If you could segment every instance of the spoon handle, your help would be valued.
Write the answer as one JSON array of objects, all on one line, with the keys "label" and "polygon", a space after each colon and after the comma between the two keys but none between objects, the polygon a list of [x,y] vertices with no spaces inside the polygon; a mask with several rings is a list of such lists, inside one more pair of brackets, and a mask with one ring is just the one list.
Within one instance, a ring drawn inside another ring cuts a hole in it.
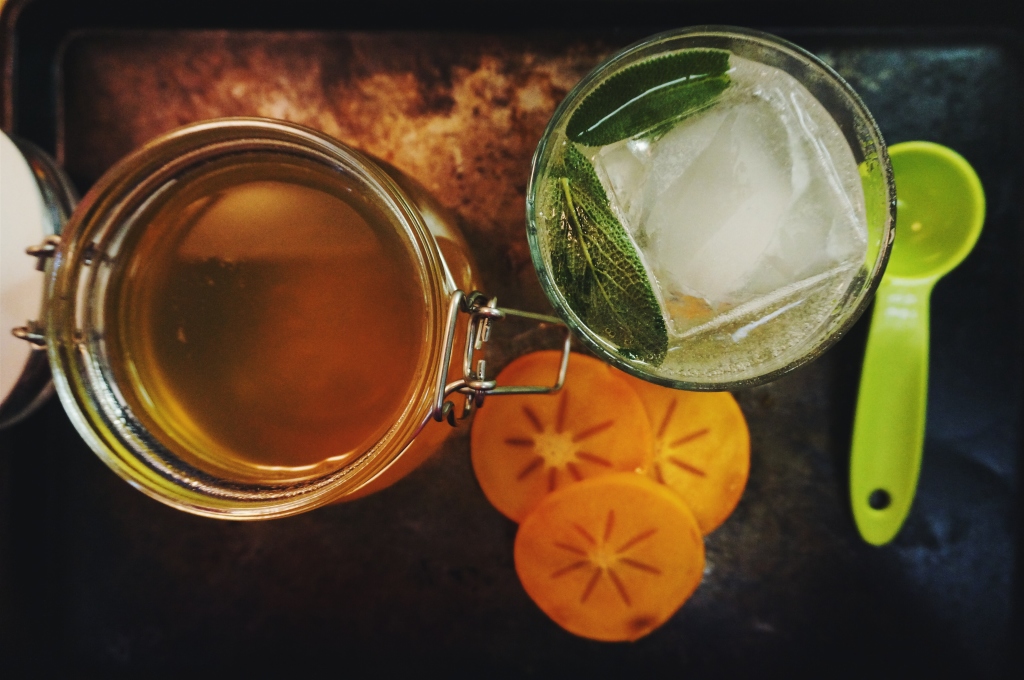
[{"label": "spoon handle", "polygon": [[915,492],[921,463],[926,416],[929,346],[929,299],[934,280],[912,280],[883,278],[877,293],[862,371],[853,434],[850,474],[851,503],[856,524],[864,541],[877,546],[884,545],[895,537],[909,512]]}]

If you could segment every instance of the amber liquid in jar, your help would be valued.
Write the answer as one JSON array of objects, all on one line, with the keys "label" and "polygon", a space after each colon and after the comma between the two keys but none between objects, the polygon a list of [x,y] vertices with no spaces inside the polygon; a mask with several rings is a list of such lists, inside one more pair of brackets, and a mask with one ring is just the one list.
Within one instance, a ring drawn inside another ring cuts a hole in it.
[{"label": "amber liquid in jar", "polygon": [[371,447],[403,414],[413,389],[412,381],[424,350],[426,296],[410,242],[388,215],[362,195],[354,180],[307,160],[255,155],[202,167],[194,175],[165,189],[140,216],[149,223],[114,276],[116,292],[108,306],[112,363],[127,401],[164,446],[196,466],[241,479],[285,481],[310,477],[342,466]]}]

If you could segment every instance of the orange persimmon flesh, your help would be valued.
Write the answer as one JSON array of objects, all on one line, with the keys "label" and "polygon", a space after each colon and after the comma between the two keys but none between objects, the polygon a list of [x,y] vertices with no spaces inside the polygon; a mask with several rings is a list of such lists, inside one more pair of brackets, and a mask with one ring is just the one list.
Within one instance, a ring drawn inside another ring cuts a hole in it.
[{"label": "orange persimmon flesh", "polygon": [[[600,361],[574,352],[570,357],[565,384],[558,394],[492,397],[475,416],[471,434],[471,457],[474,470],[483,492],[495,508],[514,521],[520,522],[545,495],[568,484],[587,478],[618,471],[637,471],[641,469],[652,447],[652,432],[642,402],[623,374]],[[499,385],[544,385],[554,383],[562,354],[554,351],[541,351],[519,357],[500,372],[496,379]]]},{"label": "orange persimmon flesh", "polygon": [[554,621],[572,634],[603,641],[636,640],[660,626],[689,598],[701,581],[705,560],[703,538],[693,514],[676,494],[645,476],[633,473],[604,475],[573,484],[546,496],[519,526],[514,548],[515,569],[528,596]]},{"label": "orange persimmon flesh", "polygon": [[723,523],[736,507],[745,488],[750,469],[750,438],[745,418],[734,397],[727,392],[688,392],[662,387],[630,377],[629,382],[639,395],[647,410],[655,437],[654,445],[645,466],[647,475],[676,492],[694,513],[703,533],[707,535]]}]

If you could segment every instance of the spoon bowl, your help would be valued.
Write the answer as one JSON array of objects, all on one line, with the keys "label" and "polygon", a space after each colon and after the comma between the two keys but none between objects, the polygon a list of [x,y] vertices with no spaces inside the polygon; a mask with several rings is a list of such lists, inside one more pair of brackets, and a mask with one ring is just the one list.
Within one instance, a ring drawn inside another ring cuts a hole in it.
[{"label": "spoon bowl", "polygon": [[917,141],[898,144],[889,149],[897,187],[897,222],[896,241],[887,267],[886,276],[906,278],[941,277],[957,266],[972,249],[981,231],[984,215],[985,204],[982,186],[975,172],[963,157],[948,148],[934,143]]},{"label": "spoon bowl", "polygon": [[919,474],[924,441],[928,371],[930,292],[937,281],[958,265],[974,247],[984,222],[985,200],[981,183],[970,164],[956,152],[937,144],[922,141],[898,144],[889,148],[897,192],[897,232],[887,268],[878,288],[865,355],[855,418],[851,456],[850,493],[855,522],[865,542],[882,546],[896,536],[910,510]]}]

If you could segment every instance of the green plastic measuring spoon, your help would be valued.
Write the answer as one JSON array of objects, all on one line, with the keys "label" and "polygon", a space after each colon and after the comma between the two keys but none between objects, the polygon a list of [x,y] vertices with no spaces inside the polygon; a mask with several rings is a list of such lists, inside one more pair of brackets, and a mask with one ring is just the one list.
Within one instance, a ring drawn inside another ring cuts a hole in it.
[{"label": "green plastic measuring spoon", "polygon": [[940,278],[958,265],[973,248],[984,224],[985,196],[977,174],[964,158],[945,146],[921,141],[897,144],[889,148],[896,186],[897,202],[897,233],[888,265],[877,292],[862,372],[853,433],[850,475],[851,501],[856,524],[864,541],[880,547],[895,538],[910,510],[919,476],[924,439],[929,355],[929,309],[931,289]]}]

